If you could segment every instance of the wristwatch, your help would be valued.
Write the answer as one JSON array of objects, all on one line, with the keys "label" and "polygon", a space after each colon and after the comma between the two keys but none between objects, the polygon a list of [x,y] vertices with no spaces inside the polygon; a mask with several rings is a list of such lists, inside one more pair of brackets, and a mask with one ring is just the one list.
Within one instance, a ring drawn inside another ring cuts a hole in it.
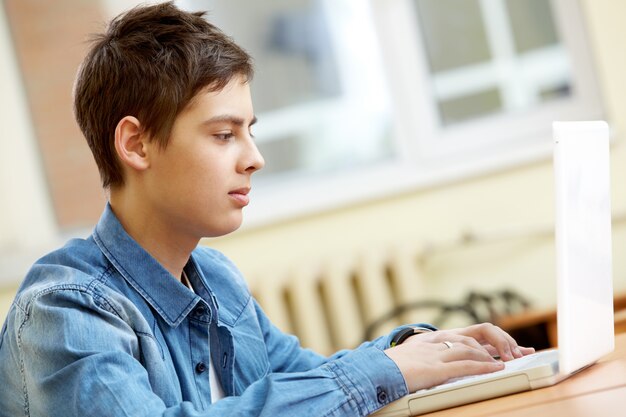
[{"label": "wristwatch", "polygon": [[390,343],[390,347],[394,347],[402,343],[409,337],[416,334],[427,333],[435,331],[432,328],[416,326],[408,327],[401,330],[395,334]]}]

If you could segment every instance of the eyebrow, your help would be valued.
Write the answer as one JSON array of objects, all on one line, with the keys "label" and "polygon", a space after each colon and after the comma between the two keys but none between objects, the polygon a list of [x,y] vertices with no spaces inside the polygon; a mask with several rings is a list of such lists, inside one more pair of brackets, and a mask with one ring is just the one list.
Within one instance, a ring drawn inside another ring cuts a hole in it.
[{"label": "eyebrow", "polygon": [[[233,124],[237,126],[243,126],[245,121],[243,118],[237,116],[231,115],[219,115],[211,118],[203,122],[203,124],[207,125],[220,122],[225,122]],[[258,120],[254,115],[248,126],[254,125]]]}]

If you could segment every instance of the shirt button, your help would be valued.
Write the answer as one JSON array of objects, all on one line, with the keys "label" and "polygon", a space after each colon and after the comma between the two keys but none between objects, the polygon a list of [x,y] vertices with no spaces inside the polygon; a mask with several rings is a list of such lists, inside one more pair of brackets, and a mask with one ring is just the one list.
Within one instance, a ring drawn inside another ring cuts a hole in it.
[{"label": "shirt button", "polygon": [[386,404],[388,399],[388,397],[387,393],[383,389],[379,387],[377,390],[377,399],[380,404]]},{"label": "shirt button", "polygon": [[197,373],[201,373],[205,372],[206,368],[206,366],[204,362],[198,362],[196,365],[195,369]]},{"label": "shirt button", "polygon": [[195,308],[194,314],[197,318],[206,314],[206,309],[203,305],[199,305],[199,306]]}]

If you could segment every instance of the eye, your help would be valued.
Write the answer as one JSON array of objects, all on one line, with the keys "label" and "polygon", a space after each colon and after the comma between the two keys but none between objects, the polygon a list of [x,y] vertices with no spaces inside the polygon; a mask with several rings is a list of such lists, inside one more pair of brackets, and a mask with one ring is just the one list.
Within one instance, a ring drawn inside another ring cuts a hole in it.
[{"label": "eye", "polygon": [[255,115],[252,120],[248,126],[248,131],[249,135],[251,138],[255,138],[255,135],[253,131],[254,130],[253,128],[256,124],[258,120]]},{"label": "eye", "polygon": [[222,133],[214,134],[213,136],[218,139],[222,141],[227,141],[231,139],[234,136],[232,132],[225,132],[227,133]]}]

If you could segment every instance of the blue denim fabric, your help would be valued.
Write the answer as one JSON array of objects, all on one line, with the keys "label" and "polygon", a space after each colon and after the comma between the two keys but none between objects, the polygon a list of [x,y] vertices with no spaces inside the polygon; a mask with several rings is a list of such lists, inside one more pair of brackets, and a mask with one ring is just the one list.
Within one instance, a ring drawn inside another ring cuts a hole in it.
[{"label": "blue denim fabric", "polygon": [[[301,347],[296,337],[285,334],[273,326],[250,294],[236,267],[218,251],[200,247],[193,252],[185,271],[195,290],[191,291],[173,277],[125,232],[108,205],[90,238],[71,240],[62,248],[40,259],[31,269],[20,288],[3,327],[0,342],[0,416],[191,416],[363,416],[406,394],[408,389],[398,368],[382,351],[388,347],[391,335],[366,343],[352,351],[342,351],[331,357],[324,357]],[[211,405],[208,365],[211,357],[227,397]]]}]

